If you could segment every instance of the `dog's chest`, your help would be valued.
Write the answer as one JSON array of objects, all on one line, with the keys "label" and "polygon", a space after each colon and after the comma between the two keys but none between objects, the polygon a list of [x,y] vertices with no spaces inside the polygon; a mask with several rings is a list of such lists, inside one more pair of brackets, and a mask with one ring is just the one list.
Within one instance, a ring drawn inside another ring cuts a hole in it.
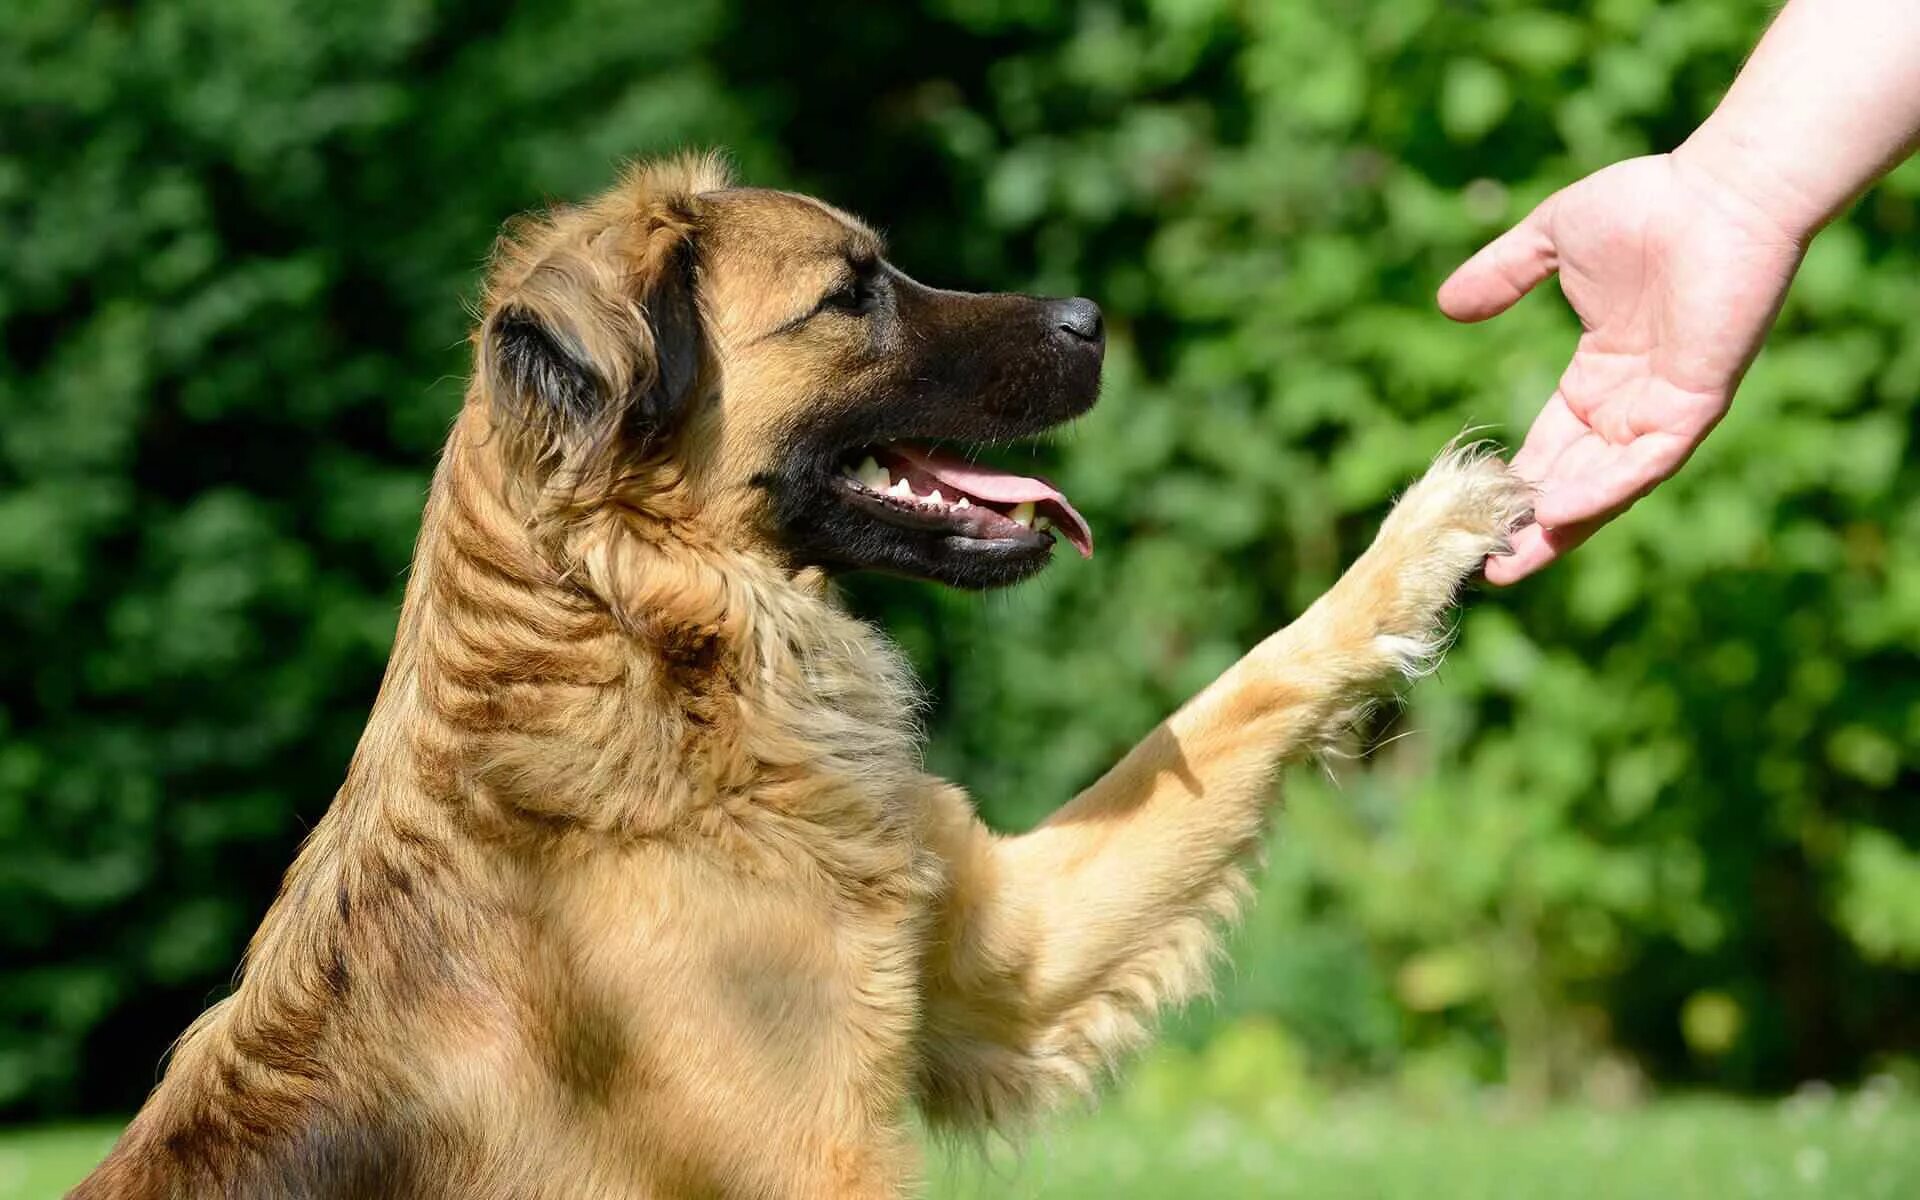
[{"label": "dog's chest", "polygon": [[617,967],[636,1049],[632,1079],[642,1106],[665,1108],[685,1139],[713,1136],[715,1153],[740,1157],[744,1132],[779,1129],[824,1144],[895,1123],[905,1102],[919,1020],[923,956],[932,907],[944,888],[944,862],[925,841],[936,783],[921,772],[910,687],[896,655],[865,626],[837,618],[829,632],[763,655],[768,666],[740,707],[750,713],[695,771],[696,814],[677,838],[637,847],[619,874],[630,903],[620,915],[616,952],[596,958]]},{"label": "dog's chest", "polygon": [[559,1029],[587,1027],[576,1007],[591,999],[591,1018],[614,1023],[619,1035],[595,1041],[595,1055],[620,1046],[620,1061],[597,1070],[624,1130],[672,1129],[674,1155],[727,1161],[750,1174],[758,1138],[794,1139],[792,1147],[766,1147],[771,1161],[790,1161],[807,1146],[854,1144],[896,1124],[907,1099],[920,1007],[922,957],[930,909],[942,886],[939,859],[919,843],[914,810],[924,799],[911,788],[863,800],[880,819],[864,829],[823,827],[759,804],[731,813],[701,845],[641,845],[577,900],[597,915],[593,927],[577,930]]},{"label": "dog's chest", "polygon": [[860,794],[830,806],[832,816],[817,811],[794,819],[770,815],[766,821],[768,873],[744,883],[749,890],[763,890],[769,913],[760,935],[741,942],[746,959],[733,962],[736,996],[781,1039],[810,1032],[818,1041],[818,1056],[875,1064],[903,1053],[916,1024],[924,942],[933,904],[944,888],[944,862],[923,842],[927,794],[916,778],[904,778],[882,790],[860,781],[836,785]]}]

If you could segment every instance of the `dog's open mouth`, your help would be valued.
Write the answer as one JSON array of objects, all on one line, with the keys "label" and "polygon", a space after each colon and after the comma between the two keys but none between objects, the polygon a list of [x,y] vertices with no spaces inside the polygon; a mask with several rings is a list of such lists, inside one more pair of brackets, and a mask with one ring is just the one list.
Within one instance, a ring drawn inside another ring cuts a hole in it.
[{"label": "dog's open mouth", "polygon": [[904,442],[858,450],[841,465],[839,479],[850,499],[892,524],[985,542],[1041,545],[1058,531],[1085,557],[1091,557],[1093,546],[1091,529],[1061,491],[1043,479],[1016,474]]}]

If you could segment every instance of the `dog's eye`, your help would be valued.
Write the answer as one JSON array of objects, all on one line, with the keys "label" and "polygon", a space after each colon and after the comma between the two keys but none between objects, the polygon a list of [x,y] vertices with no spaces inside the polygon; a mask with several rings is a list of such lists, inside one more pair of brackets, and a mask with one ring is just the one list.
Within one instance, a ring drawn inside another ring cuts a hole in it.
[{"label": "dog's eye", "polygon": [[870,311],[876,298],[876,292],[869,280],[862,276],[856,276],[841,288],[824,299],[824,306],[856,314],[863,314]]}]

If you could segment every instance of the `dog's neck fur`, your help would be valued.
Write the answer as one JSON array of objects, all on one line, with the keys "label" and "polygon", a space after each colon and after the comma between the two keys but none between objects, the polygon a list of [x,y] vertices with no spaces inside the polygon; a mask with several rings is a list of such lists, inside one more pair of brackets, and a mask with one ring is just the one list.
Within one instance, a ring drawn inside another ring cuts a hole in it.
[{"label": "dog's neck fur", "polygon": [[[481,408],[471,405],[454,432],[428,508],[388,684],[415,706],[413,761],[418,791],[506,830],[560,826],[612,837],[650,836],[676,828],[718,797],[761,782],[769,766],[848,778],[885,775],[916,759],[912,679],[885,637],[841,608],[818,572],[792,570],[717,543],[703,528],[672,471],[623,485],[620,502],[569,506],[516,495]],[[736,720],[742,698],[760,714],[750,729]]]},{"label": "dog's neck fur", "polygon": [[[823,577],[708,546],[677,515],[670,486],[646,503],[594,506],[590,523],[547,522],[515,491],[485,408],[470,402],[454,430],[433,483],[389,668],[345,784],[303,848],[249,949],[243,983],[183,1036],[167,1081],[136,1127],[187,1171],[309,1171],[285,1156],[338,1157],[350,1130],[357,1157],[393,1177],[423,1139],[456,1134],[396,1127],[394,1097],[436,1083],[403,1076],[434,1056],[390,1049],[413,1028],[447,1029],[447,1005],[472,1010],[460,1027],[481,1043],[537,1037],[542,998],[511,994],[515,962],[544,952],[538,916],[554,908],[554,867],[654,838],[701,844],[733,864],[804,853],[846,893],[911,891],[915,850],[896,796],[919,780],[915,684],[887,639],[840,607]],[[761,835],[773,821],[823,830],[801,848]],[[253,1148],[246,1167],[230,1160],[233,1145]],[[443,1016],[432,1024],[413,1019],[431,1006]],[[169,1083],[186,1104],[166,1105]]]}]

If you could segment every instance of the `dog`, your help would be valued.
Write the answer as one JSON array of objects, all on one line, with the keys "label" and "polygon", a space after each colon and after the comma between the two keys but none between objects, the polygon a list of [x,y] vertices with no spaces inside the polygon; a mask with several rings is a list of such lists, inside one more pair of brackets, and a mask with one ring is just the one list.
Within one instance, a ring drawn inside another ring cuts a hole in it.
[{"label": "dog", "polygon": [[922,769],[915,685],[896,650],[835,597],[837,574],[872,569],[978,590],[1016,583],[1045,567],[1061,541],[1090,554],[1093,534],[1056,487],[971,462],[969,450],[1041,434],[1096,403],[1104,348],[1102,314],[1090,300],[937,291],[898,271],[869,227],[818,199],[736,186],[713,157],[640,164],[601,198],[510,225],[495,253],[475,334],[473,376],[431,486],[389,668],[343,786],[301,850],[249,948],[237,988],[182,1035],[160,1085],[76,1198],[900,1197],[918,1183],[913,1109],[938,1128],[1005,1127],[1089,1093],[1165,1009],[1205,989],[1218,932],[1242,900],[1281,762],[1326,748],[1384,688],[1433,662],[1456,591],[1526,514],[1528,489],[1492,456],[1450,450],[1397,503],[1368,552],[1300,619],[1261,643],[1050,819],[1019,837],[989,832],[962,790]]}]

